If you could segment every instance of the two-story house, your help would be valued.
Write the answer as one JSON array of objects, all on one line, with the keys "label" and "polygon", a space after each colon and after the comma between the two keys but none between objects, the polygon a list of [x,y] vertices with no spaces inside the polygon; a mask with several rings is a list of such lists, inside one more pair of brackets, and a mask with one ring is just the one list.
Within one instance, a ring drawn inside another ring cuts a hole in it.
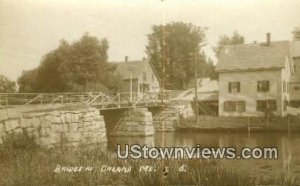
[{"label": "two-story house", "polygon": [[226,46],[222,49],[216,69],[219,74],[219,116],[263,116],[265,112],[271,112],[280,116],[284,115],[285,107],[290,99],[289,96],[289,82],[292,74],[294,74],[294,68],[292,59],[290,53],[290,49],[291,43],[288,41],[281,41],[271,42],[271,37],[269,32],[265,43],[254,43],[230,46]]},{"label": "two-story house", "polygon": [[145,59],[138,61],[128,61],[128,58],[126,57],[124,62],[115,62],[116,66],[116,71],[120,74],[123,79],[122,87],[121,88],[120,92],[123,93],[132,93],[134,97],[139,97],[143,96],[146,92],[158,92],[159,90],[159,80],[157,75],[152,65]]},{"label": "two-story house", "polygon": [[290,82],[290,105],[294,107],[300,107],[300,26],[293,31],[293,39],[291,42],[290,48],[291,52],[291,57],[293,61],[295,74],[292,74]]}]

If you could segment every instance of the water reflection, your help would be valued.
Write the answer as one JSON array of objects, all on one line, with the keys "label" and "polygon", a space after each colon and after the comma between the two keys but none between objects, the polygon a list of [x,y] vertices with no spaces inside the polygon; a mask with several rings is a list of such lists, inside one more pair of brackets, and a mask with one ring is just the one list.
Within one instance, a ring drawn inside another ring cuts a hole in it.
[{"label": "water reflection", "polygon": [[300,148],[298,148],[298,144],[300,144],[300,134],[290,134],[289,136],[285,133],[277,133],[273,132],[267,133],[250,133],[252,134],[237,132],[233,133],[227,132],[167,132],[163,133],[157,133],[153,136],[149,137],[114,137],[108,139],[108,149],[115,152],[116,148],[116,144],[137,144],[160,147],[193,147],[198,144],[202,147],[235,147],[238,153],[243,147],[274,147],[278,148],[278,160],[256,160],[252,159],[248,160],[223,160],[219,162],[225,165],[230,165],[234,164],[238,167],[249,168],[259,174],[276,173],[280,174],[282,173],[293,172],[297,178],[300,174]]}]

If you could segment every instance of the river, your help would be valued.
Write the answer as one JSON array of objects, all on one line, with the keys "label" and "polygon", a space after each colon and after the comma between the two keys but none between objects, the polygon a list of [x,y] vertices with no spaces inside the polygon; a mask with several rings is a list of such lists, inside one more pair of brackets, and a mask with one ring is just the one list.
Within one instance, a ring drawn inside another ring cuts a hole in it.
[{"label": "river", "polygon": [[198,144],[202,147],[232,147],[236,148],[238,153],[243,147],[276,147],[278,150],[278,159],[267,160],[259,159],[251,159],[247,160],[243,159],[227,160],[218,160],[219,163],[225,165],[234,165],[239,169],[248,169],[255,173],[256,176],[261,175],[265,176],[267,175],[271,176],[288,172],[292,174],[298,182],[300,175],[300,149],[298,145],[300,145],[300,134],[292,133],[291,134],[275,132],[257,132],[253,133],[241,132],[199,132],[195,131],[191,132],[186,131],[184,132],[165,132],[157,133],[153,136],[145,137],[114,137],[108,139],[108,149],[115,152],[117,144],[125,145],[126,144],[146,144],[147,146],[164,147],[194,147]]}]

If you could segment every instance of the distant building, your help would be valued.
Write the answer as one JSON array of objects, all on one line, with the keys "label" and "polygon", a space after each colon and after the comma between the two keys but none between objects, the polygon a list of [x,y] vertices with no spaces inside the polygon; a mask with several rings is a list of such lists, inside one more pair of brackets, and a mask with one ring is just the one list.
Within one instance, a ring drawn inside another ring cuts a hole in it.
[{"label": "distant building", "polygon": [[300,99],[300,57],[299,39],[298,35],[293,41],[281,41],[271,42],[271,36],[268,32],[267,38],[265,43],[257,43],[229,46],[227,46],[222,49],[216,69],[219,74],[219,116],[263,116],[265,112],[271,112],[282,117],[285,113],[285,107],[291,100],[296,104]]},{"label": "distant building", "polygon": [[142,96],[144,93],[149,92],[158,92],[159,90],[159,80],[157,74],[156,74],[154,69],[147,60],[133,61],[128,61],[128,58],[126,57],[124,62],[119,62],[113,63],[117,65],[116,71],[122,76],[123,80],[122,86],[120,92],[123,93],[128,93],[132,92],[134,96]]},{"label": "distant building", "polygon": [[300,26],[293,31],[293,39],[291,43],[291,57],[293,61],[294,69],[295,74],[292,74],[290,82],[290,105],[296,107],[300,107]]}]

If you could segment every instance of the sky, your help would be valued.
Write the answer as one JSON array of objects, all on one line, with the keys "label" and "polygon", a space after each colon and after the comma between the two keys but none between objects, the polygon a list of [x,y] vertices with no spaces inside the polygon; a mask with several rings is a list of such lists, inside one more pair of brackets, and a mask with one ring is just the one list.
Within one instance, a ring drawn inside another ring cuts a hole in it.
[{"label": "sky", "polygon": [[37,67],[40,63],[43,56],[58,47],[60,39],[64,39],[70,42],[77,40],[86,32],[101,39],[106,37],[109,42],[109,61],[123,61],[125,56],[129,56],[129,60],[137,60],[145,57],[145,46],[147,42],[147,34],[151,33],[151,26],[176,21],[181,21],[208,28],[206,35],[207,44],[204,50],[216,62],[212,49],[217,43],[220,35],[231,35],[233,31],[237,31],[246,38],[246,43],[257,41],[264,42],[266,33],[271,32],[271,40],[291,40],[291,33],[296,26],[300,26],[300,0],[184,0],[87,0],[0,0],[0,74],[5,75],[12,80],[17,80],[23,70],[28,70]]}]

